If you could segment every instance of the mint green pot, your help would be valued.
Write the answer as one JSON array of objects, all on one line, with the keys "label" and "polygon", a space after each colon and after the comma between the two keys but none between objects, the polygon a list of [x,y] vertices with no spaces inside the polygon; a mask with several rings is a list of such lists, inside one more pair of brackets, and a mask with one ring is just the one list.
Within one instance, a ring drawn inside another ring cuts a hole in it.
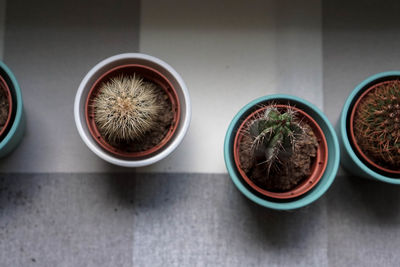
[{"label": "mint green pot", "polygon": [[25,118],[24,114],[22,96],[20,88],[18,83],[15,77],[9,68],[0,60],[0,73],[7,83],[9,87],[12,95],[13,103],[14,107],[13,112],[15,111],[14,119],[12,120],[12,124],[10,129],[7,134],[4,138],[0,143],[0,157],[4,157],[16,148],[23,136],[25,128]]},{"label": "mint green pot", "polygon": [[[338,169],[340,152],[338,140],[335,132],[331,124],[325,115],[315,106],[309,102],[297,97],[288,95],[279,94],[261,97],[249,103],[240,110],[233,119],[228,128],[225,139],[224,146],[224,151],[225,163],[229,174],[236,187],[248,198],[259,205],[276,210],[291,210],[303,207],[315,201],[325,193],[331,185],[335,178]],[[308,113],[319,125],[325,134],[328,146],[328,161],[326,169],[320,181],[312,190],[297,198],[284,201],[266,198],[257,194],[244,182],[236,168],[233,156],[233,144],[236,132],[240,124],[246,116],[250,114],[254,107],[265,103],[269,103],[272,101],[278,103],[294,105]]]},{"label": "mint green pot", "polygon": [[352,108],[354,103],[362,92],[373,84],[393,78],[400,78],[400,71],[389,71],[385,72],[379,73],[369,77],[359,84],[355,88],[348,97],[343,107],[341,115],[338,124],[338,131],[342,154],[342,166],[348,171],[356,176],[380,181],[393,184],[400,184],[400,178],[394,178],[378,173],[361,161],[353,149],[350,140],[348,133],[348,119],[350,116]]}]

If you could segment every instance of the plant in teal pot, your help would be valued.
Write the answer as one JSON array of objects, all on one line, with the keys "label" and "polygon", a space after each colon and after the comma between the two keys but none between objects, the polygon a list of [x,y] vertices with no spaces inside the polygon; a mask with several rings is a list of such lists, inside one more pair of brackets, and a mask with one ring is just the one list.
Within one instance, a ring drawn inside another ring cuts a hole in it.
[{"label": "plant in teal pot", "polygon": [[25,125],[21,90],[15,77],[11,71],[4,63],[0,61],[0,157],[4,157],[17,147],[23,136]]},{"label": "plant in teal pot", "polygon": [[279,210],[289,210],[298,208],[308,205],[324,194],[334,180],[339,164],[339,147],[336,135],[331,125],[323,113],[310,103],[297,97],[286,95],[271,95],[256,99],[241,109],[230,124],[225,138],[224,149],[225,162],[229,175],[236,186],[246,197],[259,204],[266,207]]},{"label": "plant in teal pot", "polygon": [[400,72],[396,71],[391,71],[378,74],[370,77],[357,86],[349,96],[343,108],[339,123],[339,131],[343,148],[343,166],[356,176],[375,179],[381,181],[394,184],[400,184]]}]

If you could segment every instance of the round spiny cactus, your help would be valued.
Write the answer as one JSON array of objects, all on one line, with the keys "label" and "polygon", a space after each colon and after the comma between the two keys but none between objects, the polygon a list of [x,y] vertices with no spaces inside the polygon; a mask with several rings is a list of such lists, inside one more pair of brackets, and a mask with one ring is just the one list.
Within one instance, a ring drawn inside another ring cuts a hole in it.
[{"label": "round spiny cactus", "polygon": [[95,122],[101,134],[110,142],[127,142],[141,139],[149,130],[156,126],[156,120],[161,107],[157,103],[157,98],[156,85],[152,83],[146,82],[140,76],[136,75],[130,76],[120,75],[107,82],[103,83],[99,89],[99,93],[94,100],[95,118]]},{"label": "round spiny cactus", "polygon": [[400,165],[400,81],[396,80],[390,82],[384,83],[373,89],[361,100],[355,113],[354,122],[354,133],[358,144],[364,153],[376,163],[384,167],[392,169],[399,169]]},{"label": "round spiny cactus", "polygon": [[291,156],[294,150],[295,143],[298,135],[304,133],[304,130],[296,116],[296,112],[289,107],[285,112],[280,112],[276,106],[277,105],[270,105],[262,116],[252,121],[249,127],[249,133],[252,139],[251,149],[253,160],[261,157],[265,160],[261,163],[266,163],[268,174],[271,168],[271,167],[283,162]]}]

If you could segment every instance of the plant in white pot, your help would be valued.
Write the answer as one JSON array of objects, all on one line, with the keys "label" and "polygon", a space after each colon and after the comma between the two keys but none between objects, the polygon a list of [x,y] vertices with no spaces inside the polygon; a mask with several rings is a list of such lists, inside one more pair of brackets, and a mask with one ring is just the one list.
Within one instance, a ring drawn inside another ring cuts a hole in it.
[{"label": "plant in white pot", "polygon": [[170,66],[162,60],[148,55],[137,53],[128,53],[118,55],[105,59],[92,68],[81,82],[75,100],[74,115],[78,131],[85,144],[96,154],[103,159],[113,164],[128,167],[139,167],[152,164],[166,157],[180,144],[188,129],[191,115],[191,106],[188,92],[185,83],[177,72]]}]

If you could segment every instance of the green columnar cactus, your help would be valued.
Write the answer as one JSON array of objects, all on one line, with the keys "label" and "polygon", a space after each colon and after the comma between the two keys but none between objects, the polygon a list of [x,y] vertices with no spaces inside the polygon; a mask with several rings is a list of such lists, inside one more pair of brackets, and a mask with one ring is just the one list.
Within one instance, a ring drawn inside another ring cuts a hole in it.
[{"label": "green columnar cactus", "polygon": [[130,76],[120,75],[101,85],[99,92],[94,101],[95,115],[95,122],[101,134],[110,142],[127,142],[141,139],[151,128],[156,126],[156,120],[161,108],[157,103],[157,97],[156,86],[152,83],[146,82],[140,77],[136,75]]},{"label": "green columnar cactus", "polygon": [[289,107],[285,112],[280,112],[276,106],[277,105],[271,105],[266,110],[264,114],[250,123],[249,130],[250,135],[253,141],[251,147],[254,159],[261,158],[265,160],[261,163],[266,163],[268,174],[272,166],[278,166],[278,163],[282,163],[291,156],[294,150],[294,146],[298,135],[304,133],[304,131],[299,121],[297,120],[295,111]]},{"label": "green columnar cactus", "polygon": [[354,131],[357,142],[364,153],[378,164],[384,167],[399,169],[400,165],[400,81],[396,80],[380,85],[367,94],[361,101],[356,111],[354,121]]}]

